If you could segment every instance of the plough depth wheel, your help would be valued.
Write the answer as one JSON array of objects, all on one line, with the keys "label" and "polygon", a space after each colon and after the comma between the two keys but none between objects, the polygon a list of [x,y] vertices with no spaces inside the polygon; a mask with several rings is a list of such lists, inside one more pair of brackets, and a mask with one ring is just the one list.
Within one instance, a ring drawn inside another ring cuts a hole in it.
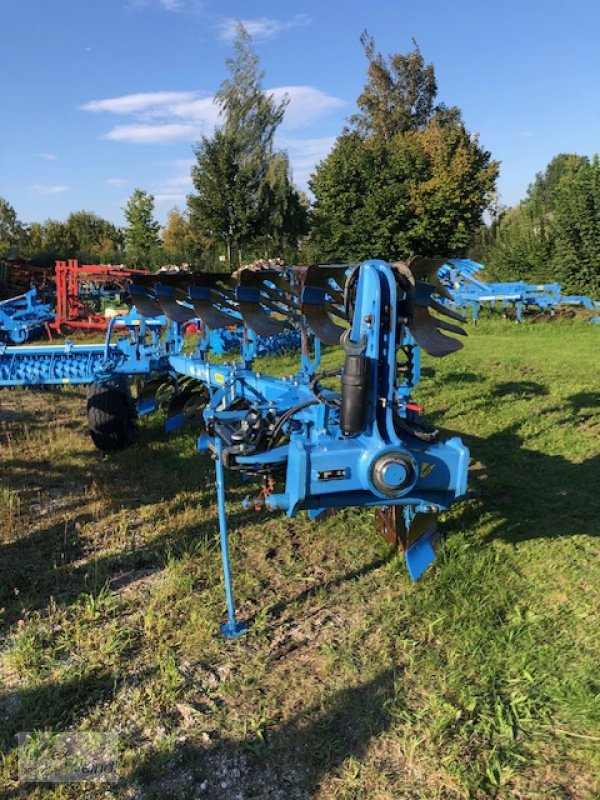
[{"label": "plough depth wheel", "polygon": [[91,384],[88,390],[87,401],[87,411],[89,431],[95,446],[106,453],[122,449],[131,444],[135,436],[136,427],[135,422],[135,414],[132,402],[125,387],[109,382]]}]

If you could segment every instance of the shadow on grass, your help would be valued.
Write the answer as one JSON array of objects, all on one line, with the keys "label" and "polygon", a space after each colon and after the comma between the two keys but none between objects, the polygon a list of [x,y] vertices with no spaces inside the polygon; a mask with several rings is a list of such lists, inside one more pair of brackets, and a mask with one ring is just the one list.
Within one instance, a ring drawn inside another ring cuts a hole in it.
[{"label": "shadow on grass", "polygon": [[[197,543],[219,537],[216,516],[207,523],[185,523],[178,527],[171,524],[166,532],[141,543],[125,529],[118,553],[97,553],[94,544],[84,530],[89,523],[104,525],[102,518],[125,511],[118,520],[133,530],[141,524],[152,534],[152,520],[141,523],[139,511],[142,506],[169,503],[169,517],[175,519],[192,501],[202,507],[215,502],[212,477],[214,467],[210,459],[190,449],[187,441],[185,455],[172,446],[161,449],[135,447],[107,458],[99,453],[76,453],[65,463],[58,464],[14,458],[3,463],[7,473],[17,477],[11,482],[14,487],[40,486],[33,499],[40,499],[42,507],[53,489],[60,490],[60,506],[43,508],[44,516],[33,516],[29,528],[18,532],[15,538],[0,543],[0,622],[4,627],[22,616],[24,609],[44,607],[51,595],[60,603],[70,602],[83,593],[96,593],[117,570],[164,566],[170,554],[188,550]],[[241,510],[229,512],[231,529],[240,529],[257,521]],[[86,491],[70,494],[76,481],[80,488],[94,487],[93,496]],[[26,517],[15,520],[23,529],[30,523]],[[82,455],[89,457],[83,470],[77,462]],[[228,480],[231,488],[239,488],[239,481]]]},{"label": "shadow on grass", "polygon": [[[385,555],[373,560],[359,568],[348,571],[331,579],[309,587],[291,598],[280,600],[266,608],[266,614],[268,618],[274,620],[280,618],[288,608],[297,604],[306,602],[322,591],[328,591],[341,585],[367,575],[392,561],[397,555],[397,551],[390,548]],[[257,615],[255,614],[243,621],[251,625],[255,620]]]},{"label": "shadow on grass", "polygon": [[[192,523],[159,535],[142,545],[136,544],[129,550],[125,541],[120,552],[97,555],[81,537],[80,530],[71,523],[59,522],[26,537],[0,545],[0,630],[15,622],[26,612],[44,607],[51,597],[63,605],[73,601],[83,593],[97,594],[116,573],[129,570],[164,568],[169,558],[192,550],[200,544],[209,541],[219,541],[218,522],[216,517],[208,523]],[[255,525],[258,518],[241,509],[228,512],[229,529],[237,534],[248,525]],[[91,514],[78,514],[77,523],[82,527],[95,519]]]},{"label": "shadow on grass", "polygon": [[209,746],[202,746],[191,741],[180,743],[164,758],[151,753],[122,782],[122,787],[143,786],[145,798],[196,797],[200,786],[206,779],[208,786],[202,786],[202,796],[210,800],[235,797],[256,798],[279,797],[310,798],[325,776],[333,773],[350,757],[359,761],[363,759],[372,740],[397,723],[397,713],[402,702],[398,687],[398,672],[391,667],[363,684],[334,692],[322,702],[303,710],[278,727],[250,735],[240,741],[224,738]]},{"label": "shadow on grass", "polygon": [[600,413],[600,392],[581,392],[571,396],[566,400],[575,413],[579,413],[584,409],[593,409]]},{"label": "shadow on grass", "polygon": [[524,397],[543,396],[548,395],[548,389],[541,384],[531,381],[522,381],[520,382],[506,382],[498,385],[492,390],[491,394],[498,397],[507,396]]},{"label": "shadow on grass", "polygon": [[476,527],[481,512],[494,512],[495,525],[488,538],[501,538],[511,543],[538,538],[551,538],[575,535],[600,536],[600,493],[598,489],[598,477],[600,473],[600,454],[578,463],[561,456],[545,453],[524,446],[524,438],[519,432],[520,424],[515,424],[484,439],[470,436],[463,437],[470,448],[471,457],[483,463],[472,474],[472,488],[482,504],[477,511],[472,504],[466,507],[459,521],[461,527]]},{"label": "shadow on grass", "polygon": [[441,377],[441,379],[444,385],[449,383],[451,384],[474,383],[481,382],[485,380],[484,376],[468,371],[456,371],[445,374]]},{"label": "shadow on grass", "polygon": [[0,747],[3,753],[7,754],[17,746],[16,737],[17,732],[31,732],[35,730],[59,731],[68,729],[94,707],[112,697],[114,690],[114,677],[107,671],[93,671],[86,675],[60,683],[53,682],[31,687],[23,688],[9,694],[0,694],[0,708],[2,712],[3,724],[0,734]]}]

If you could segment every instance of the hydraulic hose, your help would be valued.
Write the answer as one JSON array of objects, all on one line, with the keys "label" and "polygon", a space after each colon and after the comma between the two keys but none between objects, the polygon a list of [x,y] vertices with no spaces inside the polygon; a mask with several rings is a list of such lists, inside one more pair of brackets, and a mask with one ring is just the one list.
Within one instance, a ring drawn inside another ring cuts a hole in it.
[{"label": "hydraulic hose", "polygon": [[318,399],[305,401],[287,410],[276,422],[270,437],[271,448],[277,440],[286,422],[293,416],[301,410],[307,407],[319,404],[319,400]]}]

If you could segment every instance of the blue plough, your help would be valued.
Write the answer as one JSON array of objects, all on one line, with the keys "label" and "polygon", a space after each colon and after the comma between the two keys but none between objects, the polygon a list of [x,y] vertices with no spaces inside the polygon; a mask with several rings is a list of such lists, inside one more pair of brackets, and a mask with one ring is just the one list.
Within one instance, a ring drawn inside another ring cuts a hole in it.
[{"label": "blue plough", "polygon": [[[240,271],[234,286],[230,275],[197,273],[161,278],[150,276],[130,289],[137,311],[111,325],[104,345],[0,348],[0,385],[91,383],[87,412],[94,441],[104,449],[116,449],[130,442],[128,414],[148,412],[165,402],[169,431],[190,420],[199,425],[198,450],[211,452],[215,461],[220,536],[228,618],[221,631],[232,638],[246,630],[235,614],[228,545],[225,469],[259,481],[263,488],[250,506],[283,511],[290,517],[304,510],[313,519],[328,511],[352,506],[375,508],[378,526],[391,545],[403,548],[410,577],[418,579],[435,558],[439,514],[467,493],[468,450],[459,438],[440,441],[439,431],[424,422],[411,395],[420,378],[420,351],[443,357],[463,346],[446,332],[464,335],[463,329],[443,318],[463,319],[440,301],[449,294],[435,276],[445,260],[416,258],[405,264],[371,260],[356,266],[282,267]],[[296,374],[282,378],[260,373],[252,365],[259,352],[258,338],[293,334],[301,340],[300,364]],[[243,321],[238,361],[220,364],[210,357],[211,332],[229,330]],[[184,353],[182,329],[195,319],[201,332],[194,353]],[[322,344],[340,348],[339,366],[320,370]],[[324,382],[338,379],[339,389],[325,388]],[[129,391],[133,381],[139,385],[135,401]],[[112,340],[119,330],[127,336]]]}]

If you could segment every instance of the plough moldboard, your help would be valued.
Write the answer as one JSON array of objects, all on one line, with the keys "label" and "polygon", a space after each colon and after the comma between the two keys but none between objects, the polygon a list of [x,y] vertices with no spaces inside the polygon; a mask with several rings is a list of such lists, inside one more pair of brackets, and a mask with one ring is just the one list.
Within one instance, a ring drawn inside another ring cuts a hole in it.
[{"label": "plough moldboard", "polygon": [[[225,479],[226,469],[260,481],[263,487],[251,507],[285,511],[290,517],[305,510],[313,520],[328,510],[353,506],[374,508],[381,532],[392,545],[403,548],[410,577],[417,579],[435,558],[439,513],[466,494],[469,452],[458,437],[442,442],[437,431],[420,419],[421,408],[412,401],[412,392],[420,378],[420,350],[443,357],[463,346],[452,334],[463,335],[460,315],[440,302],[451,297],[435,275],[446,259],[415,258],[405,264],[371,260],[354,267],[343,265],[292,267],[264,265],[239,270],[237,274],[187,272],[170,275],[143,275],[130,288],[136,311],[112,322],[104,346],[4,347],[0,350],[0,385],[89,383],[88,416],[93,441],[103,450],[117,449],[132,441],[134,415],[146,413],[166,403],[168,431],[188,421],[199,426],[198,449],[211,451],[216,464],[216,485],[228,620],[221,630],[228,636],[239,636],[245,626],[236,620],[229,563]],[[255,370],[254,361],[264,343],[276,337],[300,345],[300,365],[292,376],[276,377]],[[211,355],[211,337],[226,335],[239,341],[240,355],[234,363],[221,363]],[[339,367],[321,371],[321,345],[341,347]],[[184,353],[184,328],[194,323],[199,333],[194,353]],[[112,341],[118,330],[128,334]],[[131,384],[138,384],[134,400]]]}]

